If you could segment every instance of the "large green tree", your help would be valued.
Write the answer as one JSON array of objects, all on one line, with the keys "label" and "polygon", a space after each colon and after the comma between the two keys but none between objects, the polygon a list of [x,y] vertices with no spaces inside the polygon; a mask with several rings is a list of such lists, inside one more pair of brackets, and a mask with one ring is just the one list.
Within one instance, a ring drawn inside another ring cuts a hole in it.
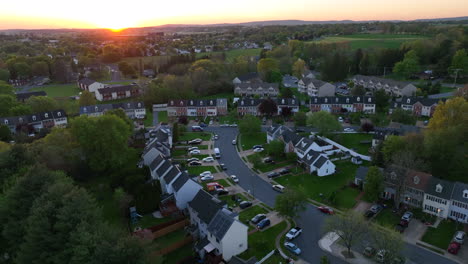
[{"label": "large green tree", "polygon": [[257,65],[257,69],[258,73],[263,77],[261,78],[266,78],[268,74],[269,74],[272,72],[279,72],[279,62],[276,60],[272,58],[264,58],[259,61]]},{"label": "large green tree", "polygon": [[330,132],[339,130],[341,129],[341,125],[338,121],[336,117],[329,113],[324,111],[319,111],[321,112],[314,112],[316,113],[309,112],[307,115],[307,125],[319,129],[319,133],[323,135],[328,135]]},{"label": "large green tree", "polygon": [[292,72],[293,76],[297,77],[297,78],[301,79],[303,74],[305,71],[305,63],[302,59],[298,59],[293,65],[292,68]]},{"label": "large green tree", "polygon": [[10,85],[4,81],[0,80],[0,94],[4,94],[13,96],[14,94],[14,89],[12,85]]},{"label": "large green tree", "polygon": [[406,78],[410,78],[411,74],[417,73],[420,69],[419,58],[417,55],[415,51],[411,50],[406,53],[403,60],[400,62],[396,63],[394,68],[394,72]]},{"label": "large green tree", "polygon": [[458,77],[460,77],[460,75],[468,75],[468,55],[464,48],[456,52],[453,57],[452,60],[450,68],[453,72],[450,73],[454,74],[456,70],[457,71],[461,70],[462,71],[458,73]]},{"label": "large green tree", "polygon": [[369,169],[365,179],[364,190],[366,199],[370,201],[376,201],[378,200],[380,195],[383,191],[383,176],[379,168],[375,166],[371,166],[373,167],[369,167]]},{"label": "large green tree", "polygon": [[10,78],[10,72],[6,69],[0,69],[0,79],[1,81],[5,81],[5,82],[9,80]]},{"label": "large green tree", "polygon": [[58,106],[57,101],[52,98],[45,96],[33,96],[26,100],[26,104],[30,106],[32,111],[35,113],[37,113],[55,110],[59,107]]},{"label": "large green tree", "polygon": [[275,202],[275,209],[279,215],[294,218],[298,217],[301,212],[305,211],[307,203],[307,199],[308,199],[307,195],[303,189],[296,189],[286,188],[286,189],[283,195],[277,195]]},{"label": "large green tree", "polygon": [[239,122],[239,129],[240,133],[247,134],[253,134],[261,132],[261,120],[258,118],[254,116],[250,115],[245,115]]},{"label": "large green tree", "polygon": [[79,99],[79,105],[82,106],[86,106],[95,105],[96,103],[96,101],[95,94],[86,90],[82,92]]}]

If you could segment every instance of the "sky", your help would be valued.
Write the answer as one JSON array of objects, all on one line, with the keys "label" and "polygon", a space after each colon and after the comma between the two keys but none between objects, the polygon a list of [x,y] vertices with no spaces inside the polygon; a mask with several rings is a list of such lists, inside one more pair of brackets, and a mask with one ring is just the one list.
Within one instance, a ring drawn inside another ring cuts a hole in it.
[{"label": "sky", "polygon": [[0,29],[34,29],[57,28],[103,28],[118,29],[132,27],[154,26],[168,24],[197,24],[230,23],[270,20],[287,20],[291,19],[320,21],[329,20],[408,20],[416,19],[468,16],[468,0],[286,0],[164,0],[81,0],[73,2],[69,0],[18,0],[16,1],[6,1],[0,5]]}]

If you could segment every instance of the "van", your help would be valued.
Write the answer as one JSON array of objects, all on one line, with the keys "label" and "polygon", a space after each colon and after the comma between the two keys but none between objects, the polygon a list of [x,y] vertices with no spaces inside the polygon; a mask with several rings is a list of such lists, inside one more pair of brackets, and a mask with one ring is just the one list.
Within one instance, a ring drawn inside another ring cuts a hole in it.
[{"label": "van", "polygon": [[192,131],[194,132],[198,132],[196,131],[202,132],[203,130],[203,128],[199,126],[192,126]]},{"label": "van", "polygon": [[220,157],[221,157],[219,148],[214,148],[214,152],[215,156],[216,159],[220,159]]},{"label": "van", "polygon": [[284,192],[285,187],[281,185],[273,185],[272,188],[277,191],[280,192]]}]

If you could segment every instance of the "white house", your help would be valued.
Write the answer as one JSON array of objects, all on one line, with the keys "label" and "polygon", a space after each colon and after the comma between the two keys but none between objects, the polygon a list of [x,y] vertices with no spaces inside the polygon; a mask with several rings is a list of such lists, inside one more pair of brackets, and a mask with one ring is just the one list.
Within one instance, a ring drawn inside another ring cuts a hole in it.
[{"label": "white house", "polygon": [[447,218],[449,214],[450,205],[451,197],[454,185],[452,182],[447,181],[439,179],[433,177],[430,181],[425,192],[422,208],[424,212],[443,218]]},{"label": "white house", "polygon": [[327,157],[327,156],[321,153],[317,152],[313,150],[310,150],[309,152],[304,155],[302,159],[300,159],[300,162],[304,164],[309,172],[310,173],[316,172],[318,176],[326,176],[335,173],[336,167]]},{"label": "white house", "polygon": [[311,78],[304,78],[298,81],[298,91],[302,93],[307,94],[312,97],[316,97],[333,96],[335,95],[335,86],[331,84],[317,79]]},{"label": "white house", "polygon": [[172,184],[172,188],[174,192],[173,192],[177,207],[181,210],[187,209],[188,202],[192,201],[195,196],[202,188],[200,185],[188,177],[184,171]]},{"label": "white house", "polygon": [[166,160],[163,155],[159,154],[151,162],[148,166],[150,170],[150,172],[152,179],[157,180],[158,178],[156,172],[166,161]]},{"label": "white house", "polygon": [[451,196],[450,207],[450,212],[448,217],[456,221],[467,224],[468,222],[468,184],[462,183],[457,181],[454,185],[453,191]]},{"label": "white house", "polygon": [[165,175],[159,178],[162,191],[163,194],[168,193],[166,194],[171,194],[174,192],[172,187],[172,183],[180,176],[182,172],[180,170],[178,166],[172,166],[170,170],[167,171],[167,173],[165,173]]},{"label": "white house", "polygon": [[78,86],[80,89],[88,91],[93,93],[100,89],[105,87],[106,85],[104,84],[88,78],[84,78],[79,80],[78,81]]},{"label": "white house", "polygon": [[417,88],[412,83],[408,82],[404,82],[387,79],[371,76],[355,75],[352,80],[355,85],[359,85],[371,91],[381,90],[382,89],[388,94],[392,96],[412,96],[416,92]]}]

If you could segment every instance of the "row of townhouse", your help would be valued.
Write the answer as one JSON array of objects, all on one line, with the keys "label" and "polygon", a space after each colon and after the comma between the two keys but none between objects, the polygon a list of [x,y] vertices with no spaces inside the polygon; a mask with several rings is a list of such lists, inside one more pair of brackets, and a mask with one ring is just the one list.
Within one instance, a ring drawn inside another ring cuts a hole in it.
[{"label": "row of townhouse", "polygon": [[404,110],[412,112],[414,116],[421,116],[432,117],[440,101],[445,101],[445,99],[436,99],[417,97],[404,97],[402,99],[392,103],[389,110],[390,115],[394,109],[400,108]]},{"label": "row of townhouse", "polygon": [[267,142],[269,143],[274,140],[280,140],[284,142],[285,146],[284,152],[287,153],[295,152],[298,158],[298,163],[305,167],[310,174],[315,173],[319,176],[327,176],[335,173],[336,168],[335,164],[328,159],[328,155],[331,155],[339,151],[329,144],[319,139],[312,140],[312,139],[306,137],[302,137],[295,133],[290,128],[283,126],[271,126],[267,131]]},{"label": "row of townhouse", "polygon": [[226,202],[220,200],[207,192],[203,190],[202,186],[190,177],[186,171],[182,171],[178,164],[174,164],[170,158],[170,149],[172,146],[172,136],[169,128],[163,126],[151,132],[153,136],[145,148],[142,155],[143,163],[149,167],[152,181],[159,181],[162,193],[160,208],[162,215],[168,215],[178,213],[182,213],[189,216],[191,224],[188,229],[197,242],[195,246],[195,249],[202,259],[206,259],[217,260],[217,264],[220,260],[229,261],[232,257],[242,253],[248,248],[248,227],[239,220],[239,216],[228,209]]},{"label": "row of townhouse", "polygon": [[179,100],[169,100],[167,106],[167,110],[168,116],[217,116],[226,115],[228,111],[228,106],[227,99],[223,98],[219,98],[217,99],[201,99]]},{"label": "row of townhouse", "polygon": [[322,81],[314,78],[305,77],[298,81],[298,91],[311,97],[315,97],[334,96],[335,94],[335,86],[327,82]]},{"label": "row of townhouse", "polygon": [[103,116],[106,111],[116,109],[122,109],[130,119],[144,119],[146,115],[146,111],[145,106],[143,102],[127,102],[123,103],[105,104],[83,106],[80,107],[80,115],[97,116]]},{"label": "row of townhouse", "polygon": [[[237,113],[242,116],[247,114],[257,116],[261,115],[259,108],[260,104],[266,99],[243,98],[237,101]],[[273,99],[277,106],[277,115],[281,114],[284,108],[290,108],[292,113],[297,113],[299,110],[299,102],[297,99],[289,98],[279,98],[277,99]]]},{"label": "row of townhouse", "polygon": [[249,83],[236,83],[234,86],[234,93],[235,95],[244,96],[250,96],[271,97],[275,97],[279,95],[279,85],[276,83],[254,82],[251,82]]},{"label": "row of townhouse", "polygon": [[351,80],[353,81],[354,85],[358,85],[363,87],[371,91],[375,91],[383,89],[388,95],[399,97],[404,96],[411,96],[415,94],[417,89],[416,86],[409,82],[395,81],[396,80],[387,79],[371,76],[355,75]]},{"label": "row of townhouse", "polygon": [[376,106],[374,97],[360,96],[347,96],[345,97],[315,97],[310,99],[309,107],[311,112],[315,112],[324,111],[331,113],[337,114],[345,112],[362,112],[372,114],[374,114],[376,110]]},{"label": "row of townhouse", "polygon": [[22,132],[30,134],[37,132],[42,129],[49,129],[53,127],[65,127],[68,122],[67,116],[64,110],[55,110],[51,111],[28,115],[19,116],[11,117],[0,117],[0,125],[4,125],[8,127],[13,134],[18,132]]},{"label": "row of townhouse", "polygon": [[[383,171],[384,175],[384,191],[381,196],[385,199],[397,199],[397,191],[401,188],[399,197],[401,203],[410,207],[420,208],[425,212],[441,218],[449,218],[462,223],[468,223],[468,184],[457,182],[452,182],[434,177],[430,174],[418,171],[410,170],[404,170],[394,166],[390,166]],[[360,167],[357,171],[355,181],[356,184],[364,184],[368,169],[367,167]],[[399,173],[404,173],[403,177],[398,177]]]},{"label": "row of townhouse", "polygon": [[123,85],[118,85],[120,84],[114,85],[104,84],[88,78],[84,78],[79,80],[78,80],[77,84],[80,89],[84,91],[88,91],[95,94],[95,98],[99,101],[104,101],[115,100],[133,97],[140,95],[141,90],[137,84]]}]

